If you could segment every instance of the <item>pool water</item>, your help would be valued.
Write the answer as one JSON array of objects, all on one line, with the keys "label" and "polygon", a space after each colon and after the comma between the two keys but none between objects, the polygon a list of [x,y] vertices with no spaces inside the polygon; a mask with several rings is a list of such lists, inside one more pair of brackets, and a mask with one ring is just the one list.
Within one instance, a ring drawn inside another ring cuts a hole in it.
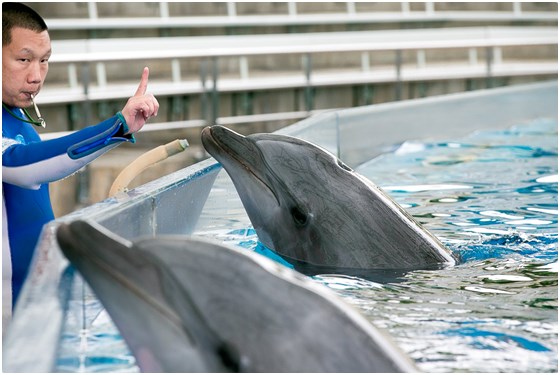
[{"label": "pool water", "polygon": [[[557,237],[558,231],[558,191],[557,120],[540,119],[505,130],[478,132],[467,137],[440,142],[407,142],[391,153],[385,154],[361,165],[356,170],[380,186],[463,260],[459,265],[438,270],[423,270],[410,272],[396,282],[382,283],[343,275],[317,275],[312,278],[329,287],[349,303],[360,309],[373,324],[390,332],[397,344],[414,359],[420,370],[428,372],[558,372],[558,289]],[[107,314],[88,288],[79,282],[75,285],[75,307],[69,310],[57,365],[59,371],[100,371],[138,372],[133,358]],[[222,171],[217,178],[194,235],[210,237],[270,255],[259,243],[236,193],[231,190],[229,177]],[[223,212],[223,201],[228,201],[228,212]]]},{"label": "pool water", "polygon": [[464,260],[462,264],[442,270],[410,272],[404,282],[376,288],[348,288],[343,292],[347,300],[359,306],[374,323],[389,330],[399,344],[417,363],[420,369],[431,372],[558,372],[558,289],[557,237],[558,233],[558,146],[557,121],[541,119],[503,131],[478,132],[462,139],[435,143],[407,142],[393,153],[383,155],[360,166],[357,170],[385,189],[418,220]]}]

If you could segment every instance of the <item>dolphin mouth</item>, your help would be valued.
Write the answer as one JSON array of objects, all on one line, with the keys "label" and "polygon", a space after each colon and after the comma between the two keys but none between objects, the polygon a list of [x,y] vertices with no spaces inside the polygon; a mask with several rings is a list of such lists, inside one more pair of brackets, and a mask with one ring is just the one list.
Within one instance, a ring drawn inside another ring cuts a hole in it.
[{"label": "dolphin mouth", "polygon": [[[278,205],[280,204],[279,198],[274,190],[266,180],[257,171],[253,164],[249,160],[248,156],[254,155],[260,159],[265,164],[266,164],[259,149],[250,141],[244,136],[224,127],[217,125],[205,127],[202,131],[201,137],[204,148],[228,171],[228,161],[233,162],[229,165],[238,165],[255,179],[260,182],[275,199]],[[233,173],[228,173],[234,182],[236,177]]]}]

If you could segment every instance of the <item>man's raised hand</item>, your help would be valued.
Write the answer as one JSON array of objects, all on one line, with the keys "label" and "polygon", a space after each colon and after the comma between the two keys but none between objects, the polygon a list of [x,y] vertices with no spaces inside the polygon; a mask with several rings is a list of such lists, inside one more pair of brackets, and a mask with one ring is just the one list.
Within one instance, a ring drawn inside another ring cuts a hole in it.
[{"label": "man's raised hand", "polygon": [[130,98],[128,100],[125,106],[121,112],[127,124],[129,131],[127,134],[135,133],[141,129],[149,118],[157,115],[159,108],[159,104],[156,98],[151,94],[146,94],[148,84],[149,70],[146,66],[143,71],[140,83],[134,95]]}]

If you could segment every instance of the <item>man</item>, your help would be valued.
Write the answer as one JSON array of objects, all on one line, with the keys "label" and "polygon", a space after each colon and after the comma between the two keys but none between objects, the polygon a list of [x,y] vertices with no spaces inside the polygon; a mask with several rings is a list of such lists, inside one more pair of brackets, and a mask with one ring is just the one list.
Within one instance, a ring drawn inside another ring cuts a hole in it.
[{"label": "man", "polygon": [[10,317],[12,307],[17,300],[28,271],[40,233],[44,224],[54,218],[49,196],[48,183],[69,176],[99,156],[122,143],[135,141],[133,134],[142,128],[149,118],[157,115],[159,104],[153,95],[146,93],[149,72],[148,68],[144,68],[139,86],[134,96],[129,99],[121,112],[97,125],[91,126],[57,139],[42,141],[33,126],[40,123],[31,118],[26,109],[34,104],[33,99],[40,91],[48,71],[48,61],[51,54],[51,44],[47,26],[41,16],[25,5],[16,3],[2,3],[2,186],[3,208],[3,319],[6,312]]}]

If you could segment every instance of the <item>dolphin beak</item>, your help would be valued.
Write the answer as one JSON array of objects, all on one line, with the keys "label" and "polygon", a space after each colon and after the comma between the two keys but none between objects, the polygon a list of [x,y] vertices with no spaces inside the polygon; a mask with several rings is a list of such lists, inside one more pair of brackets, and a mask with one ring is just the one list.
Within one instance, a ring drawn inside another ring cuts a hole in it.
[{"label": "dolphin beak", "polygon": [[252,175],[259,180],[270,189],[261,171],[265,170],[263,157],[258,147],[253,141],[246,137],[222,126],[217,125],[204,128],[201,135],[202,143],[205,148],[216,160],[222,164],[234,181],[235,179],[235,170],[241,168]]},{"label": "dolphin beak", "polygon": [[257,151],[252,142],[251,142],[244,136],[222,126],[217,125],[204,128],[201,135],[202,142],[207,151],[219,161],[223,161],[219,158],[228,155],[234,157],[238,155],[247,157]]}]

